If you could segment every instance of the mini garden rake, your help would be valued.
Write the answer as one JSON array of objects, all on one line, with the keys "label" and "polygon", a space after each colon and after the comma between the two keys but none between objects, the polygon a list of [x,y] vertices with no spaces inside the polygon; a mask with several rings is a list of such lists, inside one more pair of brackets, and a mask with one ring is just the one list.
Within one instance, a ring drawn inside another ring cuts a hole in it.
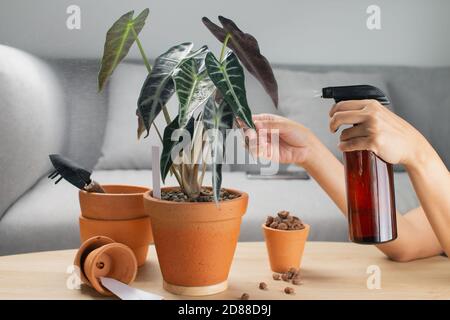
[{"label": "mini garden rake", "polygon": [[98,183],[91,179],[91,172],[84,169],[71,160],[57,154],[48,155],[52,164],[55,169],[48,177],[50,179],[54,179],[60,176],[55,182],[56,185],[63,178],[70,183],[79,189],[84,190],[88,192],[105,193],[102,187]]}]

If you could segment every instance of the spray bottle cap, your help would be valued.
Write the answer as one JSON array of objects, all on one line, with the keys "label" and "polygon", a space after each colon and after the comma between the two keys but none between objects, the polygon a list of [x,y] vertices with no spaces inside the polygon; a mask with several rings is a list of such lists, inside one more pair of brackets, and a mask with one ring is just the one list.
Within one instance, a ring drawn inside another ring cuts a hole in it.
[{"label": "spray bottle cap", "polygon": [[348,100],[353,100],[374,99],[378,101],[383,105],[389,105],[390,101],[382,91],[376,87],[369,85],[353,85],[349,86],[344,86],[326,87],[322,89],[322,98],[333,98],[337,102]]}]

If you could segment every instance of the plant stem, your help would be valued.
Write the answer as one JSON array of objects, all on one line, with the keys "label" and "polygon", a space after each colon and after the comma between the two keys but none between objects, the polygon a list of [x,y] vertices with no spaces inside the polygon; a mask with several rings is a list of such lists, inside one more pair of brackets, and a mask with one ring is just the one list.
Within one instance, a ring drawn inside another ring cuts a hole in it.
[{"label": "plant stem", "polygon": [[170,170],[175,176],[179,185],[180,185],[181,188],[182,185],[182,181],[181,177],[179,173],[176,169],[174,165],[172,164],[170,168]]},{"label": "plant stem", "polygon": [[162,108],[163,113],[165,120],[168,126],[171,123],[171,119],[167,109],[166,105],[163,105]]},{"label": "plant stem", "polygon": [[131,27],[131,30],[133,34],[135,40],[137,44],[141,55],[148,72],[149,74],[152,70],[152,68],[146,55],[141,43],[135,30],[134,27]]},{"label": "plant stem", "polygon": [[[202,169],[198,184],[203,185],[203,182],[207,166],[206,158],[205,160],[203,156],[202,159]],[[201,154],[208,154],[209,152],[209,144],[206,144],[206,149],[203,149],[204,153]]]},{"label": "plant stem", "polygon": [[[145,65],[149,74],[150,72],[151,74],[152,68],[146,55],[142,45],[136,32],[134,28],[135,27],[131,27],[131,30],[135,40],[137,44],[142,58]],[[162,108],[163,113],[166,123],[169,124],[171,123],[171,119],[167,109],[165,105]]]},{"label": "plant stem", "polygon": [[161,134],[158,128],[154,122],[152,123],[154,127],[161,142],[162,143],[163,143],[163,139]]},{"label": "plant stem", "polygon": [[223,62],[222,61],[224,57],[225,51],[226,46],[227,48],[227,43],[228,43],[231,37],[231,34],[229,33],[227,33],[222,46],[220,56],[219,62]]}]

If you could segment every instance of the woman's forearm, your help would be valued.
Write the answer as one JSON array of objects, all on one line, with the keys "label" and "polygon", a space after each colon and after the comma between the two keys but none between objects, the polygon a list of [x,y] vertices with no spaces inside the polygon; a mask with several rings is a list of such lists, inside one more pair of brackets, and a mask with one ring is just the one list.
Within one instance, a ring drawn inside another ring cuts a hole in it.
[{"label": "woman's forearm", "polygon": [[450,173],[434,149],[424,137],[417,145],[417,153],[405,166],[426,216],[444,251],[450,257]]},{"label": "woman's forearm", "polygon": [[320,140],[315,135],[311,134],[308,141],[309,146],[307,159],[304,163],[300,164],[313,178],[329,196],[338,207],[343,214],[347,215],[347,207],[345,191],[345,181],[344,168],[342,164]]}]

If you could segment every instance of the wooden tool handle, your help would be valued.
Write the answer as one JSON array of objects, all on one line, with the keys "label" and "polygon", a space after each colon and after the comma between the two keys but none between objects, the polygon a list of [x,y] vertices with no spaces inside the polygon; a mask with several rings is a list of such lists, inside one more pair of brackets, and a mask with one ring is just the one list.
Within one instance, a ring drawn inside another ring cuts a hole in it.
[{"label": "wooden tool handle", "polygon": [[93,180],[92,180],[90,184],[86,186],[85,186],[84,190],[88,192],[97,193],[106,193],[104,189],[102,188],[100,184]]}]

